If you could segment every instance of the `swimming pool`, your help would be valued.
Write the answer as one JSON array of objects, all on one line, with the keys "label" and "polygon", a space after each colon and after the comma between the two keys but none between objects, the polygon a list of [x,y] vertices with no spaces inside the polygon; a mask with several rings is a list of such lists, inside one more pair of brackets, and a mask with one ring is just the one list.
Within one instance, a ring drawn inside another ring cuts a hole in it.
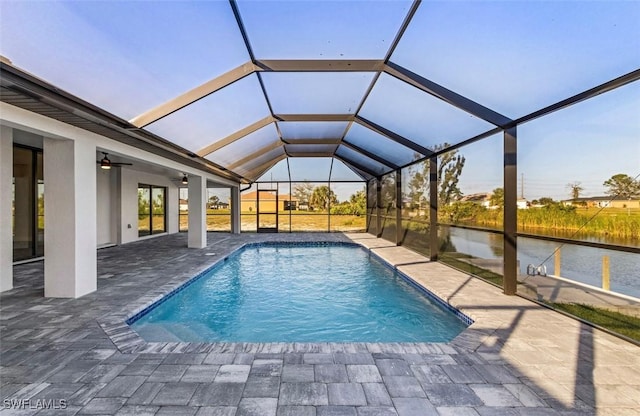
[{"label": "swimming pool", "polygon": [[217,342],[448,342],[468,326],[458,316],[411,285],[399,274],[360,246],[343,244],[303,245],[280,243],[244,247],[200,277],[148,308],[129,322],[132,328],[148,341]]}]

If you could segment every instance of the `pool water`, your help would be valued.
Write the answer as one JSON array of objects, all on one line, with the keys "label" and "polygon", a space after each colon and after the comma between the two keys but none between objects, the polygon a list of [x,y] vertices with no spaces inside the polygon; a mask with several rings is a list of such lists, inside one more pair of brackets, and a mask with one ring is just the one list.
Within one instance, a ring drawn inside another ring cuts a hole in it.
[{"label": "pool water", "polygon": [[282,244],[247,247],[241,250],[188,286],[150,310],[130,326],[148,341],[217,342],[448,342],[466,328],[466,324],[454,314],[410,285],[399,275],[361,247],[345,245],[328,245],[306,246]]}]

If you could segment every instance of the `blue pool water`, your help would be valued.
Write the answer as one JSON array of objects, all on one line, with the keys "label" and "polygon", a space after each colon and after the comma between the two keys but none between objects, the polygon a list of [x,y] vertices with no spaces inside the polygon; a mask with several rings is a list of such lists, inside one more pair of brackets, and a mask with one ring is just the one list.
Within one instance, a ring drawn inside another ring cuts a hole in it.
[{"label": "blue pool water", "polygon": [[149,311],[131,325],[146,341],[223,342],[448,342],[467,327],[455,314],[439,305],[409,284],[399,275],[360,247],[344,245],[299,246],[282,244],[248,247],[235,254],[202,277]]}]

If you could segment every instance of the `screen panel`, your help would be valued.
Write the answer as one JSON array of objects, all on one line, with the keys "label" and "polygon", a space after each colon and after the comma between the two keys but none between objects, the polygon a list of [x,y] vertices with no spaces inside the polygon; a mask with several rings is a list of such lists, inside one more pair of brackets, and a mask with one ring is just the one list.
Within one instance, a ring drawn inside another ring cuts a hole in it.
[{"label": "screen panel", "polygon": [[373,121],[377,124],[427,148],[446,142],[453,144],[457,143],[489,130],[494,126],[391,76],[383,73],[378,80],[365,103],[360,113],[364,118]]},{"label": "screen panel", "polygon": [[284,72],[282,73],[265,73],[261,74],[274,112],[281,114],[354,114],[373,77],[373,73],[350,73]]},{"label": "screen panel", "polygon": [[345,141],[355,145],[363,149],[376,154],[388,161],[400,166],[425,156],[406,147],[359,124],[354,123],[345,137]]},{"label": "screen panel", "polygon": [[329,180],[329,176],[331,165],[331,157],[317,157],[313,158],[307,157],[297,157],[293,158],[289,158],[289,162],[291,173],[291,181],[311,181],[326,182]]},{"label": "screen panel", "polygon": [[371,172],[379,175],[387,172],[392,169],[386,166],[343,145],[338,147],[336,153],[337,155],[345,158],[347,162],[351,161],[361,166]]},{"label": "screen panel", "polygon": [[[284,147],[279,147],[264,154],[234,169],[237,173],[244,176],[252,174],[257,174],[261,175],[263,172],[253,172],[257,169],[271,161],[273,161],[273,165],[278,162],[278,158],[282,157],[284,154]],[[268,170],[268,166],[264,166],[264,171]]]},{"label": "screen panel", "polygon": [[348,122],[277,122],[284,140],[293,139],[326,139],[341,138],[343,135],[348,124]]},{"label": "screen panel", "polygon": [[227,166],[234,163],[238,160],[255,152],[280,142],[274,123],[272,123],[214,152],[206,156],[205,158],[223,166]]},{"label": "screen panel", "polygon": [[284,159],[277,163],[262,175],[256,180],[257,182],[266,181],[272,182],[275,181],[289,181],[289,174],[288,159]]},{"label": "screen panel", "polygon": [[512,118],[519,117],[637,69],[640,61],[640,38],[639,33],[640,3],[623,1],[604,2],[562,1],[524,2],[453,1],[449,2],[422,2],[390,60],[428,79]]},{"label": "screen panel", "polygon": [[271,1],[267,2],[251,1],[239,1],[238,6],[256,57],[262,59],[383,59],[410,6],[411,1],[401,1],[383,1],[367,2],[366,7],[360,2],[332,1]]},{"label": "screen panel", "polygon": [[362,180],[361,176],[343,162],[335,158],[333,160],[333,165],[331,169],[331,174],[330,181],[350,181],[357,182]]},{"label": "screen panel", "polygon": [[146,127],[147,129],[184,147],[195,152],[269,115],[270,113],[255,73],[182,109]]},{"label": "screen panel", "polygon": [[125,119],[130,119],[248,61],[249,57],[228,2],[115,2],[101,1],[28,2],[2,2],[2,24],[0,28],[0,54],[9,58],[18,66],[73,94]]}]

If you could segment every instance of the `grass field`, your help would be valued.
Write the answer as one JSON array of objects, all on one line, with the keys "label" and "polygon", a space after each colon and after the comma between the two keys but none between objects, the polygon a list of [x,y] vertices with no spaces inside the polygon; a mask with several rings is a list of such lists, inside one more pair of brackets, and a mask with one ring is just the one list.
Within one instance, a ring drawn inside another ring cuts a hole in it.
[{"label": "grass field", "polygon": [[[349,232],[364,231],[366,226],[366,216],[330,214],[325,213],[312,213],[304,211],[280,211],[278,215],[278,228],[280,232],[296,231],[319,232],[333,231],[338,232]],[[207,210],[207,231],[231,231],[231,218],[229,210]],[[246,232],[257,231],[257,216],[255,212],[246,211],[241,213],[241,231]],[[275,215],[261,215],[261,227],[275,227]],[[181,212],[179,222],[180,230],[185,232],[188,228],[188,214]]]},{"label": "grass field", "polygon": [[555,308],[597,325],[640,342],[640,318],[634,317],[617,312],[612,311],[587,305],[567,303],[549,303],[549,305]]}]

